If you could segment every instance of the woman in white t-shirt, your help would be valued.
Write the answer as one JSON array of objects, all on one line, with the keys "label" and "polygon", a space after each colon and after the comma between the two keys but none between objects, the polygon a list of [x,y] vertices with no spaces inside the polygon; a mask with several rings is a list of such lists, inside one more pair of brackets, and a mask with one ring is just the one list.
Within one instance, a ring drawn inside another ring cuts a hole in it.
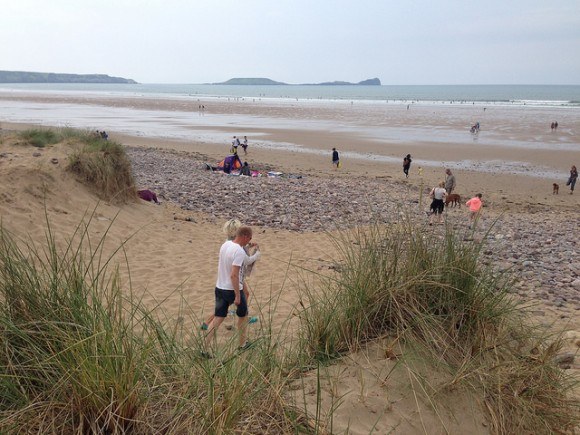
[{"label": "woman in white t-shirt", "polygon": [[433,199],[430,208],[432,212],[430,218],[429,225],[433,225],[433,220],[435,215],[439,215],[439,223],[442,224],[443,222],[443,216],[444,204],[445,198],[447,193],[445,189],[445,182],[440,182],[438,186],[433,188],[430,193],[430,195]]},{"label": "woman in white t-shirt", "polygon": [[[254,263],[259,259],[261,255],[258,244],[254,243],[250,243],[243,249],[246,253],[246,258],[243,266],[240,270],[240,284],[242,285],[245,295],[247,303],[249,304],[249,292],[246,285],[243,285],[244,279],[251,274]],[[243,224],[237,219],[231,219],[226,222],[223,227],[223,232],[226,234],[227,240],[233,240],[235,237],[238,230]],[[214,314],[212,314],[202,323],[201,330],[207,330],[209,325],[214,318]],[[254,323],[258,321],[258,317],[254,316],[249,317],[249,324]],[[227,329],[231,329],[231,327],[226,327]]]}]

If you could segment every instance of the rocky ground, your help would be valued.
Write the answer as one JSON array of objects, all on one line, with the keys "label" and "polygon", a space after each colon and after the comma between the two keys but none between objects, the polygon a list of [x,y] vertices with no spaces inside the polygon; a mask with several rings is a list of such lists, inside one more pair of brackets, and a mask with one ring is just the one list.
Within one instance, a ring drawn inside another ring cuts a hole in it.
[{"label": "rocky ground", "polygon": [[[203,157],[146,148],[128,148],[138,187],[154,190],[162,201],[172,201],[185,210],[205,213],[223,220],[235,217],[252,226],[263,226],[294,231],[326,231],[368,224],[375,218],[383,222],[396,222],[400,217],[400,213],[414,213],[427,224],[427,219],[422,210],[428,207],[424,196],[424,207],[418,208],[418,192],[409,188],[405,183],[361,177],[357,178],[338,177],[308,177],[296,178],[299,174],[277,178],[263,177],[254,178],[229,176],[206,169]],[[580,244],[577,237],[580,226],[580,213],[547,209],[535,212],[500,214],[499,205],[485,209],[483,223],[476,233],[476,238],[487,237],[484,261],[492,264],[500,271],[512,270],[519,278],[512,291],[529,300],[542,300],[563,312],[562,317],[577,315],[580,308]],[[446,219],[455,228],[468,234],[466,213],[464,209],[451,211]],[[436,225],[432,230],[441,231]]]}]

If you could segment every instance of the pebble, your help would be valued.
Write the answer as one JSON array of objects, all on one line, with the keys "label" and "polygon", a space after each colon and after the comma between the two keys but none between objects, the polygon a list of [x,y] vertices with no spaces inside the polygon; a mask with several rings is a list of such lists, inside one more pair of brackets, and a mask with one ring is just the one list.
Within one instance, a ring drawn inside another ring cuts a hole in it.
[{"label": "pebble", "polygon": [[[223,220],[235,217],[252,226],[303,232],[321,232],[367,225],[373,222],[392,223],[400,221],[402,216],[417,208],[416,199],[406,183],[366,177],[306,177],[300,178],[236,177],[206,170],[203,161],[189,154],[150,148],[127,147],[137,186],[155,191],[159,197],[177,204],[184,210],[202,212]],[[485,250],[480,258],[501,273],[515,274],[517,284],[511,289],[524,299],[533,300],[542,299],[565,310],[580,310],[580,242],[577,235],[580,224],[580,213],[549,209],[532,213],[504,213],[490,208],[486,209],[474,239],[485,237]],[[454,210],[447,216],[458,232],[466,230],[468,216]],[[416,219],[427,219],[423,212],[419,212]],[[474,240],[467,232],[464,240]],[[265,168],[268,172],[277,168]],[[438,225],[431,229],[437,231]]]}]

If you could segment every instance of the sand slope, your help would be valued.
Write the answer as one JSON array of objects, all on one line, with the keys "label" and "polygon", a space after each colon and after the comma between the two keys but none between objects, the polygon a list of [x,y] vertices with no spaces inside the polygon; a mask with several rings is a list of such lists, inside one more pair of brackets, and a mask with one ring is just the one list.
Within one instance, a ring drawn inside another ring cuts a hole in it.
[{"label": "sand slope", "polygon": [[[20,237],[43,246],[48,220],[52,232],[59,243],[65,243],[82,221],[88,224],[91,240],[97,241],[106,234],[105,254],[113,253],[123,244],[123,250],[115,256],[115,261],[121,265],[124,282],[149,306],[158,306],[169,314],[177,312],[184,303],[200,318],[212,310],[217,258],[217,253],[224,238],[221,228],[223,221],[201,213],[186,213],[169,203],[157,205],[140,201],[120,206],[98,200],[89,189],[64,170],[68,148],[62,144],[41,149],[19,144],[4,135],[0,145],[0,212],[2,227]],[[400,367],[390,375],[386,376],[395,363],[386,359],[378,344],[328,369],[329,375],[323,386],[323,408],[327,409],[334,402],[328,397],[340,397],[342,404],[334,414],[335,430],[341,432],[347,429],[352,433],[367,433],[373,428],[380,433],[442,433],[469,428],[465,433],[487,433],[487,427],[476,402],[455,392],[445,399],[448,409],[433,412],[427,400],[414,398],[413,388],[419,388],[419,383],[412,380],[414,375]],[[278,326],[292,315],[298,300],[296,271],[302,268],[323,272],[332,269],[334,248],[328,235],[313,233],[295,233],[267,228],[256,229],[254,240],[261,245],[263,254],[249,281],[254,297],[250,308],[254,315],[261,306],[262,314],[271,315]],[[311,372],[294,393],[297,404],[303,403],[312,412],[316,405],[315,377]],[[220,331],[225,337],[233,332]]]}]

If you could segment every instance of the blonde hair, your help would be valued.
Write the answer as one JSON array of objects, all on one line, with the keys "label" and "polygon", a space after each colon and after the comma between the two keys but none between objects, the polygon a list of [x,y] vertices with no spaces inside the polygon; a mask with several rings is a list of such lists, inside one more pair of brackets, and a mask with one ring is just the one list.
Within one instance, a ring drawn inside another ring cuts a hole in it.
[{"label": "blonde hair", "polygon": [[236,236],[237,232],[240,227],[242,227],[242,222],[237,219],[231,219],[226,222],[223,227],[223,231],[225,234],[228,240],[233,240]]},{"label": "blonde hair", "polygon": [[439,187],[442,188],[446,187],[445,186],[445,182],[443,181],[442,181],[439,183]]}]

